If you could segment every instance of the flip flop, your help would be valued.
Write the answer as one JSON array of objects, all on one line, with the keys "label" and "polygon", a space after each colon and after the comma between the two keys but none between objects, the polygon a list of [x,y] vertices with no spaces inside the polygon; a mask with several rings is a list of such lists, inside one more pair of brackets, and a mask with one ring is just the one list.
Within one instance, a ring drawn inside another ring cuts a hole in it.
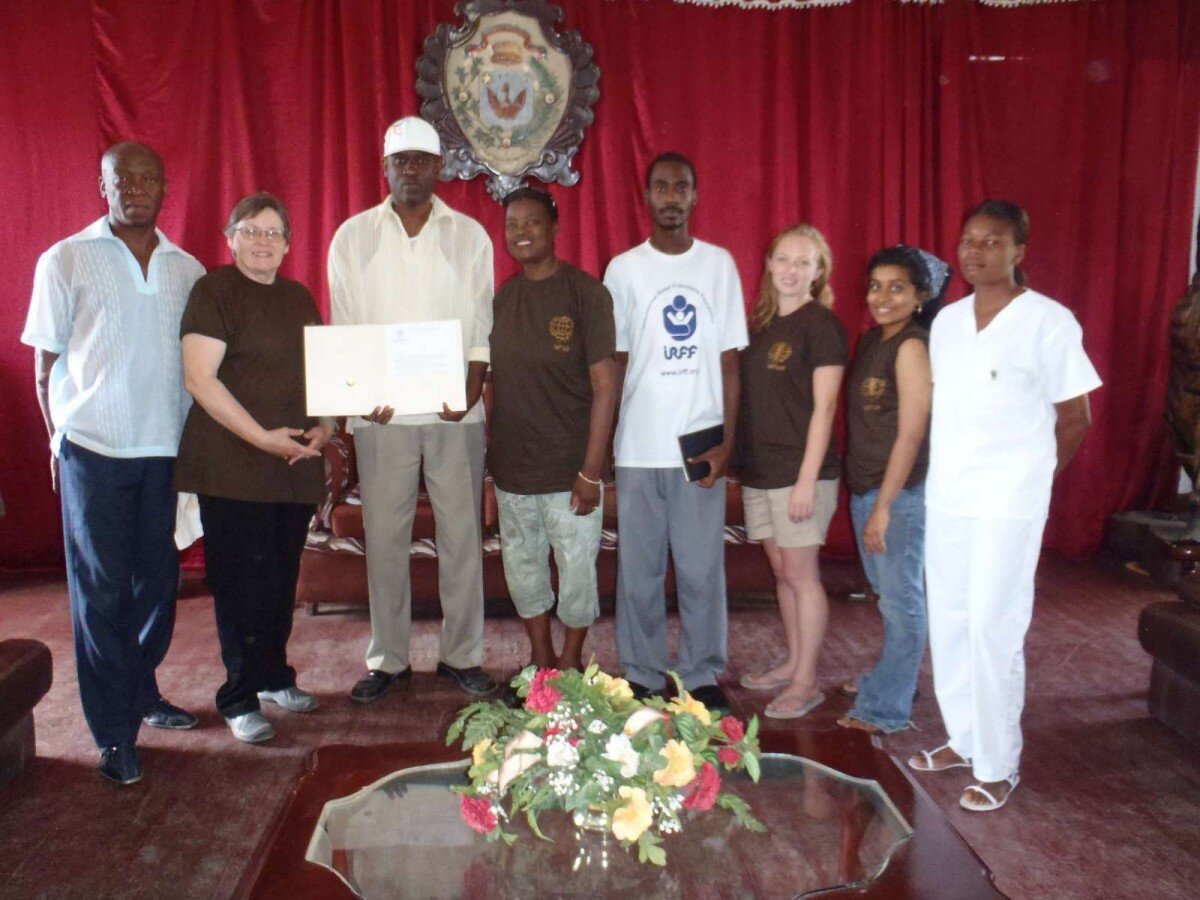
[{"label": "flip flop", "polygon": [[846,716],[837,720],[836,724],[843,728],[851,730],[860,730],[872,735],[883,734],[883,730],[874,724],[868,723],[850,716]]},{"label": "flip flop", "polygon": [[856,682],[856,679],[852,679],[841,686],[841,691],[848,696],[855,697],[859,694],[859,689]]},{"label": "flip flop", "polygon": [[959,767],[970,767],[972,764],[970,759],[962,759],[957,762],[939,765],[934,764],[933,757],[945,749],[950,748],[948,743],[929,751],[925,750],[919,751],[919,756],[910,757],[908,764],[912,770],[924,773],[938,772]]},{"label": "flip flop", "polygon": [[826,698],[824,693],[819,692],[798,707],[781,709],[777,706],[772,709],[772,704],[768,704],[764,712],[767,717],[778,719],[790,719],[803,717],[817,707],[824,703]]},{"label": "flip flop", "polygon": [[761,674],[745,674],[738,680],[741,687],[756,691],[775,691],[787,686],[790,682],[790,678],[781,678],[774,680],[764,681]]},{"label": "flip flop", "polygon": [[[1009,790],[1002,799],[997,800],[994,795],[980,784],[969,785],[960,799],[959,804],[963,809],[973,812],[985,812],[997,810],[1003,807],[1019,783],[1020,779],[1018,772],[1002,780],[1009,784]],[[972,791],[980,795],[987,801],[982,804],[975,804],[966,802],[966,793]]]}]

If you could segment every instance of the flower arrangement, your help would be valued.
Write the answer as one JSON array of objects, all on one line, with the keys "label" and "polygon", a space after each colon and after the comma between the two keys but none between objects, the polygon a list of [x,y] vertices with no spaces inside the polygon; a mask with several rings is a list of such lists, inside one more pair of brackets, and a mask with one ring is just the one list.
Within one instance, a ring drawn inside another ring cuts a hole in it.
[{"label": "flower arrangement", "polygon": [[663,866],[667,860],[661,836],[681,830],[684,810],[707,812],[715,806],[728,810],[741,826],[757,831],[765,830],[741,798],[722,791],[720,770],[744,769],[755,782],[760,772],[757,717],[747,726],[732,716],[718,717],[684,690],[675,675],[677,699],[636,701],[627,681],[604,674],[593,662],[583,673],[528,667],[511,682],[523,704],[513,710],[498,701],[479,701],[464,708],[448,731],[447,745],[461,738],[472,757],[468,786],[458,787],[464,820],[476,831],[511,844],[517,837],[500,824],[524,811],[531,831],[546,840],[538,825],[538,814],[545,809],[562,809],[576,814],[602,815],[607,829],[625,848],[637,844],[639,861]]}]

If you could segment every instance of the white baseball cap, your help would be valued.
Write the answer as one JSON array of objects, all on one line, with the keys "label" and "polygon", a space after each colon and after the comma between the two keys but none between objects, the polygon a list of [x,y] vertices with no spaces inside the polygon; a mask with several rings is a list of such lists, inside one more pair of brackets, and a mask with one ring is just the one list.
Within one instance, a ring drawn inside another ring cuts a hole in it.
[{"label": "white baseball cap", "polygon": [[394,122],[386,131],[384,140],[383,155],[387,156],[406,151],[420,151],[441,157],[440,139],[436,131],[427,121],[411,115]]}]

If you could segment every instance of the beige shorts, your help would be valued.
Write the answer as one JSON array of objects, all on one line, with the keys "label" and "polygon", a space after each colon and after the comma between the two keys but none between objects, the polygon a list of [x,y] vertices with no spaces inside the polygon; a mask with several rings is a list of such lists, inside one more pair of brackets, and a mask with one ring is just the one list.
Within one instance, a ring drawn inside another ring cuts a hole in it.
[{"label": "beige shorts", "polygon": [[748,537],[757,541],[772,539],[779,547],[792,548],[823,545],[832,518],[836,509],[838,497],[838,479],[817,480],[812,517],[795,523],[788,516],[788,503],[792,490],[791,486],[774,489],[760,489],[742,486],[745,523]]}]

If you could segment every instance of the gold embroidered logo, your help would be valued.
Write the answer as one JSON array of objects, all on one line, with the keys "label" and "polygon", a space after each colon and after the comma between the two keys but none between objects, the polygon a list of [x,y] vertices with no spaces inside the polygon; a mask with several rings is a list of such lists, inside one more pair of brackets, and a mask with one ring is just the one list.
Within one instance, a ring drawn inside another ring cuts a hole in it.
[{"label": "gold embroidered logo", "polygon": [[889,384],[885,379],[874,377],[868,377],[863,380],[861,388],[861,394],[863,401],[863,408],[867,411],[879,411],[882,407],[881,402]]},{"label": "gold embroidered logo", "polygon": [[554,350],[567,353],[575,328],[575,323],[571,317],[563,315],[551,318],[548,327],[549,332],[554,341]]},{"label": "gold embroidered logo", "polygon": [[785,364],[791,356],[793,352],[791,345],[783,341],[779,341],[772,345],[768,352],[767,356],[769,369],[777,371],[784,371],[786,368]]}]

